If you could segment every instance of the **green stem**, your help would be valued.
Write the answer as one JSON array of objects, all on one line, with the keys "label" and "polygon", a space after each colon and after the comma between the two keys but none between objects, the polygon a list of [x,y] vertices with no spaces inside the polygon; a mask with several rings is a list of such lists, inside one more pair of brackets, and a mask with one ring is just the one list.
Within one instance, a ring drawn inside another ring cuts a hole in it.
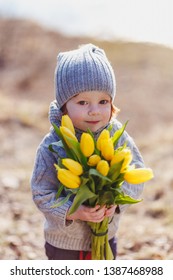
[{"label": "green stem", "polygon": [[112,260],[113,258],[112,250],[111,250],[108,239],[108,235],[107,231],[108,229],[108,224],[109,218],[105,218],[102,222],[98,223],[88,223],[90,226],[92,230],[91,247],[92,245],[92,259],[95,260]]}]

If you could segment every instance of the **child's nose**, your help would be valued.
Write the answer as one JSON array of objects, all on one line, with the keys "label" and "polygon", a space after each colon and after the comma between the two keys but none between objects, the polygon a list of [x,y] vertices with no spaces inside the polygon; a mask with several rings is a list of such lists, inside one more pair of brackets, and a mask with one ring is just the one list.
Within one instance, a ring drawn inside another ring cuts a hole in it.
[{"label": "child's nose", "polygon": [[97,105],[94,105],[90,106],[88,114],[91,116],[99,115],[100,113],[99,109]]}]

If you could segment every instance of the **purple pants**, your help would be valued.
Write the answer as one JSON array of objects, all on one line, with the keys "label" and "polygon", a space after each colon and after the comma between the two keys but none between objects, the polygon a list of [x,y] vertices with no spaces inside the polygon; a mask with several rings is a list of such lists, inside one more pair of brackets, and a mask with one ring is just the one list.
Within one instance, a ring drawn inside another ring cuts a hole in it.
[{"label": "purple pants", "polygon": [[[47,256],[49,260],[80,260],[81,258],[81,251],[68,250],[57,248],[53,246],[46,242],[45,245],[45,250],[46,256]],[[111,238],[113,239],[109,240],[110,246],[112,250],[114,257],[114,259],[116,259],[117,249],[117,245],[116,240],[115,238]],[[88,256],[89,252],[88,252],[82,251],[83,259],[88,259]]]}]

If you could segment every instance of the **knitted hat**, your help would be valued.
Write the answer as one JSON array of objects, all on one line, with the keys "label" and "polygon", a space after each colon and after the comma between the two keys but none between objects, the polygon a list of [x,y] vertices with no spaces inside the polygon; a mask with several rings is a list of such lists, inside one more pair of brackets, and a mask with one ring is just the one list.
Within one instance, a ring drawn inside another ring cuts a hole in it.
[{"label": "knitted hat", "polygon": [[55,70],[55,91],[57,103],[59,108],[60,108],[70,99],[77,94],[81,92],[90,91],[99,91],[106,92],[113,100],[115,96],[116,92],[116,84],[114,72],[103,50],[91,44],[87,44],[79,48],[80,49],[60,53],[57,58],[57,66]]}]

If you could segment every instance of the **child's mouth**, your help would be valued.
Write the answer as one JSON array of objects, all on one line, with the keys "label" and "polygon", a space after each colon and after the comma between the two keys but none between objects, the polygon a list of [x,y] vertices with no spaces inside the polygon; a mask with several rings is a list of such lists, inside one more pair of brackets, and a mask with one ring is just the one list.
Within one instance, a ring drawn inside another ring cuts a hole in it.
[{"label": "child's mouth", "polygon": [[87,121],[87,123],[92,124],[96,124],[100,122],[98,121]]}]

